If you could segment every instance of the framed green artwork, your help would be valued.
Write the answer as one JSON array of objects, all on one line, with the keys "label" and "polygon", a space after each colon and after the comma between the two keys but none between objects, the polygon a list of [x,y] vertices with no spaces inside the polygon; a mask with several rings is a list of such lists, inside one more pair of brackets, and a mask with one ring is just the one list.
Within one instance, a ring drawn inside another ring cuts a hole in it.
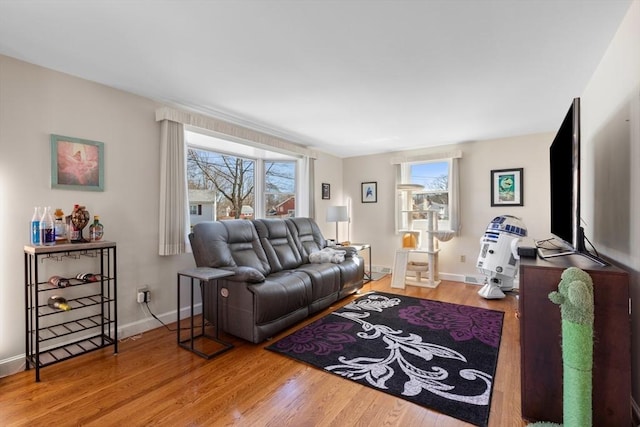
[{"label": "framed green artwork", "polygon": [[491,170],[491,206],[523,206],[523,168],[511,169]]}]

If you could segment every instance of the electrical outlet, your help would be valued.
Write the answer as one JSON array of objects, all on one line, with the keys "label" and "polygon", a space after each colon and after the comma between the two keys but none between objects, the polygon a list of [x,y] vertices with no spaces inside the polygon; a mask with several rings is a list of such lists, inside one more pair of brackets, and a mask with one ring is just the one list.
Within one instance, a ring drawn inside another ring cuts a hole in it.
[{"label": "electrical outlet", "polygon": [[141,288],[137,290],[137,302],[140,303],[146,303],[150,301],[150,291],[145,287],[146,288]]},{"label": "electrical outlet", "polygon": [[466,256],[464,255],[460,255],[460,262],[462,263],[466,262]]}]

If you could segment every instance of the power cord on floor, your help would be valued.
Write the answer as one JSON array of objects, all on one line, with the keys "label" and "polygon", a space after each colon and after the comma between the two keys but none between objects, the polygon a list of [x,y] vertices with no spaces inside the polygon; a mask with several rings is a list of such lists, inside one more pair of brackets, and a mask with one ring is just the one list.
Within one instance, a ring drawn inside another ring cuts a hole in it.
[{"label": "power cord on floor", "polygon": [[148,300],[145,304],[150,314],[168,330],[173,332],[177,330],[178,329],[172,329],[167,325],[153,313],[149,305]]}]

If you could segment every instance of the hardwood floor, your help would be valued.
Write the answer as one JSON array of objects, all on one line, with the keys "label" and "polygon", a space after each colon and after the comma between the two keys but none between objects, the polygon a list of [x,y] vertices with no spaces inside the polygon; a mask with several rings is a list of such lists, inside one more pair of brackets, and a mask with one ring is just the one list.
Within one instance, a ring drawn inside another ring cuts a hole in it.
[{"label": "hardwood floor", "polygon": [[[125,338],[119,345],[119,355],[113,355],[113,348],[104,349],[41,369],[41,383],[35,383],[33,369],[0,379],[0,426],[82,425],[87,426],[138,426],[142,425],[183,426],[227,425],[258,426],[465,426],[469,424],[338,377],[264,349],[266,343],[256,345],[228,337],[236,347],[212,360],[206,360],[177,346],[175,332],[159,327],[134,340]],[[520,417],[520,354],[518,321],[516,317],[517,299],[511,295],[502,300],[484,300],[476,294],[478,287],[455,282],[444,282],[436,289],[409,287],[404,291],[390,288],[390,275],[366,285],[360,293],[377,290],[505,311],[505,319],[492,400],[489,426],[519,427],[527,425]],[[351,300],[347,298],[296,327],[300,327]],[[286,335],[288,330],[273,339]]]}]

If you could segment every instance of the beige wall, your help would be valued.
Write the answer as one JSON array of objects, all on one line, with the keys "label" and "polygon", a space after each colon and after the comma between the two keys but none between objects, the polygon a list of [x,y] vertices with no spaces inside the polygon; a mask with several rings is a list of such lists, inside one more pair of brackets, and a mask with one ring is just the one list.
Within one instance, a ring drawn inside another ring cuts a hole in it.
[{"label": "beige wall", "polygon": [[[61,208],[68,214],[75,203],[85,205],[91,214],[99,214],[105,227],[105,239],[118,242],[118,296],[119,336],[127,336],[161,326],[135,302],[137,288],[147,286],[151,291],[153,312],[166,322],[175,322],[176,300],[176,271],[194,266],[192,255],[162,257],[158,256],[159,157],[159,126],[155,119],[157,102],[0,55],[0,225],[0,316],[0,377],[16,372],[24,366],[24,293],[23,246],[29,242],[29,223],[35,206],[48,205]],[[103,142],[105,149],[105,192],[92,192],[50,189],[50,151],[49,138],[51,133]],[[342,187],[342,159],[320,152],[316,165],[316,210],[320,225],[327,238],[335,235],[335,224],[326,224],[326,208],[331,204],[345,203]],[[320,185],[323,181],[331,184],[331,200],[321,200]],[[83,271],[84,265],[70,264],[60,268],[67,268],[70,275]],[[348,224],[341,224],[340,236],[346,236]],[[43,278],[49,267],[43,266]]]},{"label": "beige wall", "polygon": [[638,166],[640,160],[640,0],[635,0],[590,81],[582,96],[582,215],[584,222],[585,232],[599,252],[615,260],[631,273],[631,296],[635,306],[632,317],[632,348],[633,394],[636,402],[640,401],[640,311],[637,306],[640,296],[640,170]]},{"label": "beige wall", "polygon": [[[319,151],[315,164],[315,217],[320,228],[324,236],[329,239],[335,238],[336,229],[335,223],[326,223],[326,214],[329,206],[346,205],[347,201],[344,196],[343,187],[342,159]],[[321,187],[322,183],[326,183],[330,184],[330,200],[323,200],[321,196]],[[346,240],[348,223],[340,223],[338,229],[340,240]]]},{"label": "beige wall", "polygon": [[[160,325],[144,313],[135,301],[136,288],[147,284],[152,293],[152,307],[155,313],[171,321],[175,321],[175,279],[177,270],[193,265],[192,256],[158,257],[159,128],[154,115],[157,105],[150,100],[6,57],[0,55],[0,225],[0,376],[13,372],[24,362],[24,299],[23,246],[29,242],[28,225],[35,206],[47,205],[61,208],[68,214],[75,203],[84,204],[91,214],[99,214],[105,227],[105,239],[118,242],[118,312],[120,325],[129,325],[129,333]],[[51,133],[104,142],[105,151],[105,189],[102,193],[50,189],[50,151],[49,138]]]},{"label": "beige wall", "polygon": [[[459,236],[448,242],[440,244],[439,265],[441,274],[460,279],[466,275],[478,275],[475,265],[479,248],[479,240],[491,219],[504,213],[520,217],[529,230],[529,235],[537,239],[549,237],[549,176],[548,148],[553,137],[553,133],[549,133],[477,142],[471,142],[425,150],[417,150],[407,153],[445,153],[456,149],[461,151],[463,156],[460,162],[461,216],[462,229]],[[381,267],[392,267],[396,248],[400,247],[400,236],[396,235],[394,227],[395,173],[391,160],[393,153],[370,156],[348,158],[344,160],[345,195],[355,201],[352,229],[353,241],[372,243],[373,265]],[[524,167],[523,181],[524,185],[524,207],[490,207],[490,170]],[[378,203],[364,204],[360,202],[360,182],[378,181]],[[467,260],[461,263],[461,256]]]}]

